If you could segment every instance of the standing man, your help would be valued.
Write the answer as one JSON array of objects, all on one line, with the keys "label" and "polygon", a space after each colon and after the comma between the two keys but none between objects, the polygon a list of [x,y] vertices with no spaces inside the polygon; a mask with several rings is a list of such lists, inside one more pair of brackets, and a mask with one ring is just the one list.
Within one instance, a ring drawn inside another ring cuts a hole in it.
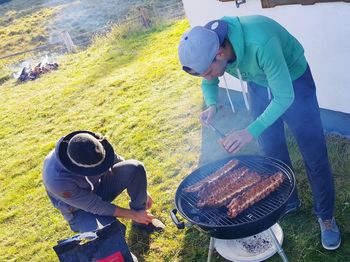
[{"label": "standing man", "polygon": [[[52,203],[62,214],[74,232],[87,232],[96,230],[100,224],[104,226],[113,222],[119,217],[133,220],[133,226],[149,231],[162,230],[165,226],[148,211],[152,205],[152,199],[147,192],[147,181],[145,168],[142,163],[136,160],[125,160],[114,152],[112,145],[102,135],[87,131],[75,131],[60,139],[55,148],[49,153],[44,162],[43,173],[43,180],[48,195]],[[129,203],[130,209],[123,208],[111,203],[125,188],[131,199]]]},{"label": "standing man", "polygon": [[[297,141],[301,153],[303,157],[314,200],[314,208],[321,230],[321,241],[324,249],[333,250],[339,247],[341,240],[340,233],[334,217],[334,201],[335,197],[333,177],[329,162],[316,94],[316,87],[304,54],[304,50],[300,43],[284,28],[274,20],[263,16],[248,16],[244,17],[226,17],[210,22],[204,26],[196,26],[184,34],[180,42],[178,51],[183,70],[190,74],[203,77],[202,86],[203,95],[208,108],[201,113],[201,123],[206,126],[212,122],[217,110],[218,78],[226,72],[248,82],[249,101],[252,116],[255,120],[245,129],[229,133],[220,142],[229,153],[235,153],[254,139],[258,140],[260,146],[265,155],[280,159],[291,167],[292,166],[287,147],[284,129],[284,122],[288,125]],[[296,189],[286,207],[285,214],[298,209],[301,204]]]}]

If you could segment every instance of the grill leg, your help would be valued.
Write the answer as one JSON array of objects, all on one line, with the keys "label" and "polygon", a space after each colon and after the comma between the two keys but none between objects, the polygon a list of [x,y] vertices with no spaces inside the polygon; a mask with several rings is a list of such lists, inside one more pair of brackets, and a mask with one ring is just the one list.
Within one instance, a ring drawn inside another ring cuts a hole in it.
[{"label": "grill leg", "polygon": [[283,262],[288,262],[288,259],[284,251],[278,241],[273,231],[270,226],[270,228],[268,229],[271,236],[273,242],[277,249],[278,253],[280,256]]},{"label": "grill leg", "polygon": [[207,262],[210,262],[212,258],[213,254],[214,248],[215,239],[212,237],[210,237],[210,241],[208,255]]}]

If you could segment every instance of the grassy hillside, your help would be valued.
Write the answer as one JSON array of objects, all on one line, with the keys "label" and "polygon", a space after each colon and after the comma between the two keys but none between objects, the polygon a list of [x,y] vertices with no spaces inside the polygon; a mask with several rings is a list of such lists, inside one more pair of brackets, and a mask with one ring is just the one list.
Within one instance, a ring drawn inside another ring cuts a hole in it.
[{"label": "grassy hillside", "polygon": [[[86,129],[106,134],[114,145],[117,152],[127,158],[135,158],[143,161],[148,171],[150,191],[155,201],[152,212],[168,224],[165,232],[148,237],[128,231],[127,238],[131,249],[140,257],[140,261],[206,261],[209,237],[192,228],[180,231],[174,227],[168,214],[173,205],[175,191],[182,178],[196,167],[200,155],[201,132],[198,120],[202,102],[198,79],[186,75],[178,68],[177,47],[180,36],[189,26],[185,20],[173,24],[161,26],[146,31],[138,30],[133,33],[118,27],[108,37],[100,38],[87,50],[80,53],[63,57],[58,61],[61,68],[34,81],[18,85],[13,79],[0,84],[0,237],[0,261],[58,261],[51,247],[60,239],[73,235],[60,213],[52,207],[46,195],[41,178],[41,170],[44,157],[52,149],[59,138],[73,130]],[[337,213],[343,234],[343,245],[337,252],[326,252],[320,247],[317,224],[311,213],[311,197],[296,144],[290,139],[291,152],[298,176],[298,182],[304,205],[300,212],[283,220],[282,225],[286,235],[284,247],[290,261],[339,261],[350,256],[350,227],[347,220],[350,215],[349,199],[350,185],[348,175],[350,168],[350,142],[335,136],[329,136],[327,141],[330,147],[330,156],[335,172],[337,187]],[[117,203],[127,207],[127,200],[124,195]],[[226,261],[216,254],[215,261]],[[276,255],[269,261],[281,261]]]},{"label": "grassy hillside", "polygon": [[[51,207],[44,190],[41,180],[41,170],[43,158],[54,146],[59,137],[75,129],[89,129],[108,135],[111,141],[116,147],[116,151],[127,158],[141,159],[147,166],[151,186],[150,190],[155,196],[156,200],[154,213],[169,223],[168,211],[173,201],[174,185],[197,164],[200,140],[200,131],[197,118],[201,105],[201,98],[197,84],[181,72],[177,61],[176,42],[187,25],[184,21],[171,27],[158,28],[148,32],[124,33],[117,30],[107,38],[98,39],[94,46],[82,53],[66,57],[60,63],[61,69],[30,83],[18,85],[12,80],[2,85],[0,91],[1,116],[0,131],[0,181],[1,185],[0,192],[1,201],[0,214],[2,240],[0,244],[0,261],[14,258],[19,261],[23,261],[30,257],[32,261],[53,260],[55,256],[51,249],[56,240],[72,235],[60,214]],[[166,241],[167,251],[162,257],[173,257],[176,251],[175,246],[179,249],[181,245],[178,239],[174,239],[175,229],[169,226],[169,230],[164,239],[156,239],[152,244],[154,251]],[[146,256],[160,256],[152,252]]]},{"label": "grassy hillside", "polygon": [[[58,6],[56,8],[41,8],[33,9],[32,12],[26,12],[24,13],[19,11],[9,10],[5,12],[6,9],[0,9],[0,37],[1,41],[0,46],[0,56],[4,56],[27,50],[33,49],[43,45],[47,45],[50,33],[47,27],[47,21],[51,19],[59,10]],[[0,84],[12,77],[13,69],[13,65],[14,65],[25,59],[30,59],[33,54],[28,53],[22,55],[5,59],[0,59]]]},{"label": "grassy hillside", "polygon": [[[0,59],[0,84],[9,79],[14,71],[14,66],[24,61],[29,61],[34,58],[42,57],[46,54],[52,55],[53,52],[57,52],[64,49],[62,40],[60,37],[61,32],[66,31],[68,32],[77,46],[84,46],[90,42],[92,36],[98,32],[100,34],[108,29],[111,24],[124,19],[129,16],[134,17],[138,15],[137,6],[147,6],[150,8],[159,8],[175,4],[180,0],[168,0],[164,1],[156,0],[149,1],[141,0],[124,1],[120,0],[102,0],[97,2],[92,0],[79,1],[59,0],[52,1],[32,0],[27,1],[15,0],[11,1],[0,5],[0,57],[32,49],[49,44],[55,44],[59,43],[62,46],[52,46],[49,51],[45,49],[40,53],[28,53],[18,56],[5,59]],[[171,10],[162,10],[164,19]]]},{"label": "grassy hillside", "polygon": [[9,54],[29,49],[29,45],[32,48],[42,45],[47,44],[47,40],[49,32],[47,32],[46,27],[47,21],[60,9],[56,8],[42,8],[30,14],[26,15],[16,18],[16,11],[8,11],[0,23],[4,25],[0,27],[0,34],[2,41],[0,48],[0,54]]}]

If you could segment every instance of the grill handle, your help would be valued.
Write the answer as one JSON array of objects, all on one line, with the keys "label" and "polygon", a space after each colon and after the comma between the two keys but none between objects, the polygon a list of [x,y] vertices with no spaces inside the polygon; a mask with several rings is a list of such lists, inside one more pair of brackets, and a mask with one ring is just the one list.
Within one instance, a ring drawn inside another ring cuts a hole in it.
[{"label": "grill handle", "polygon": [[175,207],[174,209],[171,210],[170,213],[171,218],[174,223],[178,229],[183,229],[185,228],[185,224],[184,222],[180,222],[176,215],[178,211]]}]

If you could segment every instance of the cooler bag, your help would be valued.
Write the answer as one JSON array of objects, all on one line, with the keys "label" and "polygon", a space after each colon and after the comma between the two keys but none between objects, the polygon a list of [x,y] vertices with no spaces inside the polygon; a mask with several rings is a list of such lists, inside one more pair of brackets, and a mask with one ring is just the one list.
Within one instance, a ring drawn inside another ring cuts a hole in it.
[{"label": "cooler bag", "polygon": [[127,244],[125,240],[125,226],[118,221],[116,221],[96,231],[82,233],[67,239],[58,241],[58,244],[53,248],[61,262],[132,262],[133,260]]}]

